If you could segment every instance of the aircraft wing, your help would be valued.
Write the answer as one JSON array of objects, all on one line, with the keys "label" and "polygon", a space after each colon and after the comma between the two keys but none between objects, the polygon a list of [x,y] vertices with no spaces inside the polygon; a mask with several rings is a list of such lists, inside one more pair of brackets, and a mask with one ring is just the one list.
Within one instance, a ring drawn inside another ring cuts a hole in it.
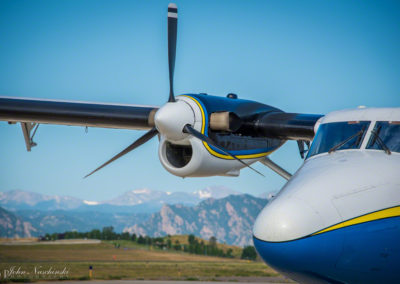
[{"label": "aircraft wing", "polygon": [[315,114],[307,114],[291,113],[280,112],[276,113],[258,114],[253,121],[250,128],[254,128],[258,135],[265,137],[277,138],[287,140],[297,140],[312,141],[315,135],[314,130],[315,125],[317,122],[323,115]]},{"label": "aircraft wing", "polygon": [[[218,171],[210,172],[208,164],[203,164],[204,168],[197,172],[180,172],[179,176],[198,176],[220,174],[227,174],[233,169],[239,168],[237,162],[258,172],[247,163],[242,160],[242,156],[246,159],[260,159],[276,149],[288,139],[297,140],[301,156],[304,157],[304,144],[308,144],[314,138],[314,125],[322,115],[312,115],[292,113],[285,113],[279,109],[256,102],[238,99],[237,95],[230,93],[226,98],[211,96],[203,93],[183,96],[179,101],[175,99],[173,84],[176,51],[178,11],[176,4],[170,3],[168,7],[168,41],[169,91],[168,102],[161,107],[80,102],[30,99],[24,98],[0,97],[0,120],[12,123],[20,122],[27,150],[36,145],[33,139],[39,124],[54,124],[125,129],[140,129],[148,131],[119,153],[87,175],[88,176],[142,145],[154,137],[159,135],[165,138],[164,142],[169,141],[180,142],[176,144],[163,144],[168,151],[169,164],[162,164],[177,175],[178,171],[183,168],[192,157],[192,143],[189,147],[186,140],[188,136],[200,140],[205,147],[200,146],[208,162],[213,161],[215,157],[232,160],[231,167],[221,166]],[[235,138],[247,152],[237,156],[233,154],[237,145],[228,140],[231,150],[215,142],[208,134],[209,130],[222,137]],[[267,138],[260,153],[252,153],[257,150],[255,139]],[[194,125],[196,121],[201,121],[201,129],[196,129]],[[219,152],[212,150],[210,145]]]},{"label": "aircraft wing", "polygon": [[158,107],[130,105],[98,103],[80,102],[48,100],[21,98],[0,97],[0,120],[11,122],[46,124],[57,124],[64,125],[126,129],[135,129],[146,130],[151,129],[154,125],[154,115]]}]

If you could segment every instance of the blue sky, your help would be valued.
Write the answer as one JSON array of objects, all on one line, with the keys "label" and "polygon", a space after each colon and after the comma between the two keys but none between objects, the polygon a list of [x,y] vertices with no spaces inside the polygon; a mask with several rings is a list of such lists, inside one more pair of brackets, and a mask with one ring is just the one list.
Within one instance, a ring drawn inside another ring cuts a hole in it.
[{"label": "blue sky", "polygon": [[[203,92],[223,96],[230,92],[238,93],[239,97],[258,101],[292,112],[325,114],[331,111],[363,105],[374,107],[400,106],[400,3],[394,1],[176,1],[179,9],[178,39],[175,75],[175,90],[177,94]],[[10,1],[0,0],[0,95],[26,97],[141,104],[161,106],[168,98],[168,86],[166,1]],[[48,194],[69,195],[91,200],[109,199],[129,190],[146,187],[150,189],[172,191],[191,191],[209,186],[224,186],[252,194],[278,190],[284,184],[284,180],[261,165],[254,166],[266,175],[264,179],[246,168],[239,178],[218,177],[182,179],[171,175],[160,165],[157,154],[158,141],[155,139],[85,180],[82,177],[138,138],[144,132],[90,128],[86,135],[84,128],[75,127],[40,125],[35,141],[40,145],[26,153],[20,125],[0,124],[0,191],[22,189]],[[289,142],[270,157],[293,173],[302,163],[295,143]]]}]

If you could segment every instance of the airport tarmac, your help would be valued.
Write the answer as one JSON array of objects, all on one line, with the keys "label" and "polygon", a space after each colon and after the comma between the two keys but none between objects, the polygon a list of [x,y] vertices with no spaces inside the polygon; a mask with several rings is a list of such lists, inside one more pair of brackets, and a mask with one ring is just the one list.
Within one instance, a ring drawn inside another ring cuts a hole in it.
[{"label": "airport tarmac", "polygon": [[[232,281],[227,282],[219,281],[214,282],[210,281],[179,281],[157,280],[93,280],[89,283],[104,284],[217,284],[232,284]],[[265,282],[266,278],[261,276],[257,281],[253,281],[233,282],[236,284],[262,283],[267,284],[296,284],[296,282],[280,278],[269,279],[272,281]],[[62,281],[63,284],[82,284],[82,281]],[[60,281],[47,281],[43,282],[34,282],[37,283],[56,284],[60,284]],[[256,280],[253,277],[252,280]]]}]

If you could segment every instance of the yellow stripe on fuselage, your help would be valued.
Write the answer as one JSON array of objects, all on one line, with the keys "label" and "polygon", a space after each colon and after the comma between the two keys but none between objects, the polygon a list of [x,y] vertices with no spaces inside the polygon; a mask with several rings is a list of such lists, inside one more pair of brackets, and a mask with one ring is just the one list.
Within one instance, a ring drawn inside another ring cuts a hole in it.
[{"label": "yellow stripe on fuselage", "polygon": [[396,207],[389,208],[374,212],[348,220],[338,224],[332,226],[317,232],[311,235],[316,235],[320,234],[334,230],[346,227],[363,223],[377,220],[387,218],[400,216],[400,206],[396,206]]},{"label": "yellow stripe on fuselage", "polygon": [[[184,95],[183,96],[193,100],[198,106],[201,112],[202,120],[201,133],[205,135],[205,113],[201,104],[194,98],[190,96]],[[237,155],[236,157],[240,159],[249,159],[260,158],[268,155],[273,152],[271,150],[270,152],[266,152],[262,153],[245,155]],[[208,151],[213,155],[220,158],[225,159],[230,159],[228,160],[234,159],[233,157],[219,153],[210,148],[210,147],[207,143],[203,141],[203,144]]]}]

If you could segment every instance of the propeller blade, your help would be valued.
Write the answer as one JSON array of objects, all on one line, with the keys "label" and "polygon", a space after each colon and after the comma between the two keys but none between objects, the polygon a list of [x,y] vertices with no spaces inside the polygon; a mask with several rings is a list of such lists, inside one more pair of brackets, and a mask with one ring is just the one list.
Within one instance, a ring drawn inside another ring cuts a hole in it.
[{"label": "propeller blade", "polygon": [[177,8],[176,4],[172,3],[171,2],[168,6],[168,56],[169,70],[169,74],[170,92],[168,102],[175,102],[174,94],[173,89],[173,82],[175,63],[176,52],[177,30]]},{"label": "propeller blade", "polygon": [[196,130],[191,126],[188,124],[184,126],[183,132],[190,134],[206,143],[210,144],[225,153],[225,154],[230,156],[252,170],[261,175],[264,176],[264,175],[246,163],[229,152],[222,147],[218,145],[212,140],[208,137],[204,135]]},{"label": "propeller blade", "polygon": [[145,143],[159,133],[155,127],[139,138],[134,142],[118,154],[94,170],[84,177],[85,178],[86,178],[104,167],[114,161],[126,154]]}]

